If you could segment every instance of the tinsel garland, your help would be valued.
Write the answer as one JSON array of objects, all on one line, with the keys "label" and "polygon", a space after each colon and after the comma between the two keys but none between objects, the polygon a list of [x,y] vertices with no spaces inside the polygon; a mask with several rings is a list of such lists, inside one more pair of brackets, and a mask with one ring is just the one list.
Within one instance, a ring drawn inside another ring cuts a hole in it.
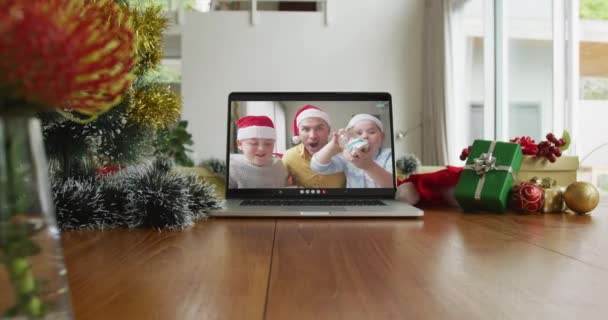
[{"label": "tinsel garland", "polygon": [[406,176],[410,174],[415,173],[420,165],[420,161],[415,155],[411,154],[407,154],[397,159],[396,164],[397,171],[401,174]]},{"label": "tinsel garland", "polygon": [[155,134],[152,128],[145,127],[141,128],[129,124],[129,119],[126,110],[130,99],[126,99],[117,106],[94,121],[86,124],[75,123],[57,115],[49,114],[38,114],[41,119],[47,154],[50,162],[58,162],[62,168],[62,172],[69,177],[72,172],[71,167],[81,161],[91,161],[93,166],[97,166],[115,163],[124,164],[133,163],[150,157],[154,151],[153,146]]},{"label": "tinsel garland", "polygon": [[133,18],[133,23],[137,41],[137,46],[136,51],[139,58],[136,72],[140,75],[159,65],[163,54],[163,32],[169,26],[169,21],[164,15],[160,6],[151,6],[137,9],[131,6],[130,10]]},{"label": "tinsel garland", "polygon": [[214,195],[214,187],[199,180],[195,177],[174,173],[169,170],[171,163],[164,160],[158,160],[153,163],[129,168],[109,177],[98,177],[94,179],[81,179],[53,180],[52,186],[56,208],[58,225],[63,230],[75,230],[102,229],[122,227],[127,228],[136,228],[145,227],[161,229],[179,229],[192,225],[195,221],[205,217],[208,211],[217,208],[221,205]]},{"label": "tinsel garland", "polygon": [[132,99],[129,105],[128,115],[132,123],[140,127],[164,128],[171,124],[175,123],[179,118],[181,111],[181,100],[180,96],[173,92],[168,86],[156,85],[151,85],[132,90]]},{"label": "tinsel garland", "polygon": [[219,159],[211,158],[212,159],[207,159],[202,161],[199,166],[209,169],[214,174],[217,176],[222,177],[222,178],[226,176],[226,166],[225,161]]}]

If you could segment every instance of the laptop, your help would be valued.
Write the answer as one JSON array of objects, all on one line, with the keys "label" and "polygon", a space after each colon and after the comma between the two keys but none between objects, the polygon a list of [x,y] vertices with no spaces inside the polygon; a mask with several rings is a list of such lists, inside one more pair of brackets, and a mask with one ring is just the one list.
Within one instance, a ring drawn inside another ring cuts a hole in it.
[{"label": "laptop", "polygon": [[[336,93],[320,92],[234,92],[229,95],[227,112],[228,116],[226,158],[226,199],[222,208],[209,214],[218,217],[418,217],[424,215],[422,210],[395,199],[396,186],[391,95],[387,93],[361,92],[340,92]],[[325,148],[331,139],[340,143]],[[366,162],[367,171],[356,167]],[[332,134],[345,127],[337,138]]]}]

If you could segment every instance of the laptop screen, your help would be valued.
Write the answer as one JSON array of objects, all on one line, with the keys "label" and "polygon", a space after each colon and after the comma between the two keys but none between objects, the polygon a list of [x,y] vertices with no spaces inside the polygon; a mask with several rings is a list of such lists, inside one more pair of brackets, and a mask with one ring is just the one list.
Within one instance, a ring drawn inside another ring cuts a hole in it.
[{"label": "laptop screen", "polygon": [[227,197],[325,197],[361,197],[368,196],[393,198],[395,188],[395,176],[394,171],[391,96],[387,93],[232,93],[229,98],[228,109],[227,172]]}]

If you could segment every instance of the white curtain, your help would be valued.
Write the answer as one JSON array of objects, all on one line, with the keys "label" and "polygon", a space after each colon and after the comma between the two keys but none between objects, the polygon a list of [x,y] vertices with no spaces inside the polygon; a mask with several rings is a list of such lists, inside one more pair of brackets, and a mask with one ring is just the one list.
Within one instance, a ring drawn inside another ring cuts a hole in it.
[{"label": "white curtain", "polygon": [[425,7],[425,16],[424,75],[423,80],[424,85],[422,115],[422,164],[427,165],[447,165],[457,147],[451,146],[450,142],[454,126],[450,123],[455,104],[453,79],[452,75],[454,64],[452,40],[452,13],[454,7],[462,7],[464,0],[426,0]]}]

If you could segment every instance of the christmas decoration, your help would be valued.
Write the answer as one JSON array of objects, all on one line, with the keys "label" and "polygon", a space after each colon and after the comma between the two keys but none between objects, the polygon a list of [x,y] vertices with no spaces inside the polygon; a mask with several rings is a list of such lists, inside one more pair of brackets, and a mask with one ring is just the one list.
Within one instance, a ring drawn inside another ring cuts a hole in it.
[{"label": "christmas decoration", "polygon": [[469,147],[465,148],[461,151],[461,155],[459,156],[460,160],[464,161],[465,160],[469,157],[471,150],[472,146],[467,146]]},{"label": "christmas decoration", "polygon": [[181,98],[176,94],[171,91],[168,86],[152,85],[147,87],[137,89],[133,94],[133,100],[129,106],[128,115],[134,125],[142,127],[150,126],[156,129],[166,127],[177,122],[181,111]]},{"label": "christmas decoration", "polygon": [[575,182],[577,177],[577,171],[579,167],[579,161],[577,156],[572,156],[564,155],[556,159],[553,163],[544,158],[533,156],[524,156],[520,170],[517,175],[517,181],[527,181],[535,177],[546,177],[556,181],[556,185],[562,186],[566,186],[573,182]]},{"label": "christmas decoration", "polygon": [[326,122],[331,127],[331,123],[329,115],[325,112],[321,110],[317,107],[312,105],[306,105],[298,109],[293,120],[291,128],[293,134],[292,141],[295,145],[301,143],[299,136],[299,132],[298,128],[300,123],[305,119],[310,118],[319,118]]},{"label": "christmas decoration", "polygon": [[[6,93],[3,109],[27,108],[72,110],[85,115],[94,116],[111,108],[120,100],[123,93],[134,79],[131,70],[134,63],[134,42],[130,16],[111,0],[99,0],[86,3],[80,0],[35,0],[27,1],[5,0],[0,3],[0,51],[2,55],[0,62],[0,92]],[[24,110],[10,110],[10,112],[19,112]]]},{"label": "christmas decoration", "polygon": [[[89,122],[109,110],[120,101],[125,90],[133,83],[135,56],[134,34],[130,15],[111,0],[86,1],[78,0],[0,0],[0,195],[0,262],[2,266],[0,281],[2,300],[15,303],[7,310],[0,310],[1,319],[70,319],[71,314],[59,239],[52,207],[43,149],[40,122],[34,114],[53,111],[75,121]],[[96,188],[82,188],[78,194],[64,193],[64,199],[77,203],[79,209],[65,220],[70,224],[75,224],[90,212],[103,211],[98,198],[93,197],[85,202],[78,196],[85,194],[95,194]],[[81,147],[86,135],[65,136],[61,125],[66,119],[59,118],[57,127],[48,128],[59,135],[53,139],[58,144],[64,144],[65,148],[51,148],[50,153],[59,157],[70,155],[71,149],[87,153],[87,147]],[[51,160],[49,168],[64,173],[76,167],[79,174],[87,169],[88,161],[72,160],[63,163]],[[75,191],[69,180],[66,190]]]},{"label": "christmas decoration", "polygon": [[196,176],[173,173],[170,169],[172,165],[170,161],[158,158],[154,163],[135,166],[123,169],[113,175],[93,178],[58,180],[53,181],[54,200],[57,208],[57,219],[61,230],[107,229],[120,227],[135,228],[147,227],[161,229],[180,229],[191,225],[195,221],[205,217],[208,211],[220,207],[220,202],[214,197],[214,187],[201,181]]},{"label": "christmas decoration", "polygon": [[411,174],[415,173],[420,165],[420,161],[415,155],[411,154],[407,154],[396,160],[396,168],[399,175],[403,176],[407,176]]},{"label": "christmas decoration", "polygon": [[137,72],[140,76],[149,70],[156,68],[159,65],[163,55],[162,47],[163,33],[169,25],[169,21],[162,11],[161,6],[147,6],[138,10],[132,10],[134,29],[137,30],[137,49],[138,63]]},{"label": "christmas decoration", "polygon": [[[182,100],[165,85],[154,82],[159,77],[147,77],[148,72],[155,72],[162,55],[162,34],[167,25],[166,17],[159,8],[152,6],[138,8],[121,1],[120,12],[108,13],[108,21],[115,21],[122,13],[132,18],[135,37],[132,42],[137,44],[137,55],[136,78],[115,107],[87,123],[74,123],[65,119],[41,114],[52,175],[55,203],[58,213],[58,225],[64,230],[115,228],[134,228],[145,227],[163,229],[183,228],[206,216],[205,212],[219,205],[213,187],[186,173],[174,170],[174,165],[193,165],[187,154],[192,143],[191,136],[186,129],[187,122],[178,122]],[[153,157],[165,159],[150,162]]]},{"label": "christmas decoration", "polygon": [[[158,64],[159,59],[148,59],[153,56],[162,56],[162,30],[167,27],[166,17],[158,7],[152,6],[141,8],[131,6],[122,1],[114,11],[103,6],[107,19],[105,23],[121,23],[120,17],[126,16],[133,20],[134,38],[119,37],[121,41],[129,41],[134,51],[136,42],[138,58],[133,61],[149,61],[137,66],[137,78],[130,89],[125,91],[122,100],[112,109],[86,124],[70,124],[63,119],[41,115],[45,136],[45,143],[49,151],[48,155],[51,162],[56,164],[52,168],[62,168],[61,173],[65,179],[73,175],[74,164],[81,163],[83,159],[97,167],[121,166],[139,163],[154,155],[157,132],[173,125],[179,116],[181,100],[165,86],[144,81],[146,71]],[[105,4],[105,0],[91,2],[101,5]],[[68,144],[64,138],[76,142]]]},{"label": "christmas decoration", "polygon": [[563,189],[560,187],[551,187],[553,188],[544,189],[545,194],[543,206],[541,210],[544,213],[552,213],[563,212],[565,208],[564,204],[563,195]]},{"label": "christmas decoration", "polygon": [[548,177],[542,178],[538,177],[534,177],[528,181],[542,188],[544,192],[544,196],[543,205],[541,211],[544,213],[563,212],[564,208],[563,196],[563,191],[562,187],[558,187],[555,179]]},{"label": "christmas decoration", "polygon": [[564,200],[568,208],[576,213],[580,214],[584,214],[592,211],[598,205],[599,201],[599,193],[597,189],[591,184],[586,182],[576,182],[569,185],[566,189],[563,195]]},{"label": "christmas decoration", "polygon": [[214,174],[222,178],[226,176],[226,166],[225,161],[219,159],[211,158],[212,159],[207,159],[202,161],[199,165],[201,167],[207,168],[208,169]]},{"label": "christmas decoration", "polygon": [[56,207],[57,220],[60,221],[60,228],[68,230],[75,229],[81,230],[92,229],[103,229],[108,227],[117,218],[114,212],[109,211],[104,204],[103,193],[102,186],[91,179],[84,179],[80,180],[69,178],[65,181],[53,181],[54,199]]},{"label": "christmas decoration", "polygon": [[526,213],[532,213],[539,212],[544,204],[544,190],[539,186],[531,182],[524,182],[514,187],[511,193],[511,206],[518,211],[522,211]]},{"label": "christmas decoration", "polygon": [[[527,136],[517,137],[509,141],[511,142],[520,144],[523,155],[531,155],[537,157],[544,158],[553,163],[556,159],[562,155],[562,151],[564,151],[570,146],[570,137],[568,132],[564,130],[562,138],[557,139],[553,133],[548,133],[546,136],[547,140],[537,144],[532,138]],[[471,151],[471,145],[461,151],[460,159],[464,161],[468,158]]]},{"label": "christmas decoration", "polygon": [[522,147],[522,151],[524,155],[533,155],[537,157],[542,157],[548,159],[551,163],[555,162],[557,157],[561,157],[563,151],[567,149],[570,143],[570,138],[568,132],[564,130],[563,137],[559,139],[552,133],[548,133],[546,136],[547,141],[542,141],[537,144],[535,142],[531,137],[517,137],[509,141],[519,143]]},{"label": "christmas decoration", "polygon": [[476,140],[473,145],[465,167],[454,192],[456,198],[461,207],[465,210],[473,210],[477,209],[493,211],[504,212],[507,206],[508,195],[513,181],[513,175],[516,175],[519,170],[522,159],[522,153],[519,144],[492,141]]},{"label": "christmas decoration", "polygon": [[400,200],[412,205],[420,204],[427,205],[438,205],[445,204],[453,206],[457,206],[453,193],[455,187],[461,175],[463,168],[461,167],[447,166],[445,169],[430,173],[416,174],[412,174],[404,180],[398,180],[398,185],[396,199]]}]

